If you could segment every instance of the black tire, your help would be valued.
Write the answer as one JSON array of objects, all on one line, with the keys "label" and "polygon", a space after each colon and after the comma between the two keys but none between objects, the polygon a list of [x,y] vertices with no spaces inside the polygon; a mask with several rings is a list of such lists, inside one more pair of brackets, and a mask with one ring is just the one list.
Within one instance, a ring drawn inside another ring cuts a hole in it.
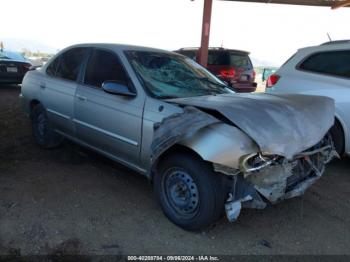
[{"label": "black tire", "polygon": [[224,210],[224,204],[227,196],[224,183],[223,175],[213,171],[212,165],[204,161],[199,157],[193,154],[185,153],[175,153],[162,160],[154,177],[154,189],[157,197],[166,216],[175,224],[186,230],[198,230],[207,227],[220,218]]},{"label": "black tire", "polygon": [[341,156],[342,156],[344,152],[344,133],[342,128],[338,120],[336,120],[334,125],[331,127],[330,132],[335,148],[340,157]]},{"label": "black tire", "polygon": [[62,136],[55,132],[47,116],[45,108],[40,104],[34,106],[32,110],[31,118],[32,122],[32,130],[34,138],[38,145],[42,146],[41,147],[49,149],[49,148],[53,148],[57,147],[61,144],[63,140]]}]

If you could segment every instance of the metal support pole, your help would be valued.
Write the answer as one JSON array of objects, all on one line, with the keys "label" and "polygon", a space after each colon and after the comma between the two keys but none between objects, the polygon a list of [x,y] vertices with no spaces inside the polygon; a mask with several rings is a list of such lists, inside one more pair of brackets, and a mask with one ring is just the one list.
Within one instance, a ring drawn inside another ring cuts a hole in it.
[{"label": "metal support pole", "polygon": [[208,54],[209,41],[210,31],[211,16],[212,6],[212,0],[204,0],[204,5],[203,16],[202,27],[201,46],[199,50],[199,53],[197,58],[199,63],[204,66],[207,66]]}]

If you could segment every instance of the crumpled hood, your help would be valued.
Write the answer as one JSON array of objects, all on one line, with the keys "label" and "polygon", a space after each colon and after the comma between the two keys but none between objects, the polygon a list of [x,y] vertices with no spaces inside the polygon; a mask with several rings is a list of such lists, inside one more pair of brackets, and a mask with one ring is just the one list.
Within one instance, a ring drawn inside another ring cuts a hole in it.
[{"label": "crumpled hood", "polygon": [[288,159],[292,159],[294,155],[303,151],[315,145],[323,138],[334,122],[334,101],[328,97],[288,94],[279,95],[271,94],[223,94],[225,95],[191,97],[187,98],[169,99],[168,102],[174,102],[178,104],[194,106],[198,108],[214,110],[219,112],[256,142],[262,152],[281,155]]}]

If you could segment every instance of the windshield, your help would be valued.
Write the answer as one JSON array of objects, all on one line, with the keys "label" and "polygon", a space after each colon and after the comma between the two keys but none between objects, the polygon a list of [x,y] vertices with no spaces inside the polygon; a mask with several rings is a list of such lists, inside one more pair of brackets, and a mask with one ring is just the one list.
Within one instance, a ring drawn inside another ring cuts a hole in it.
[{"label": "windshield", "polygon": [[130,63],[138,75],[144,83],[148,91],[154,96],[158,98],[178,98],[198,96],[222,94],[225,93],[232,93],[223,82],[218,79],[204,68],[189,58],[179,55],[170,53],[143,51],[125,51],[126,55]]}]

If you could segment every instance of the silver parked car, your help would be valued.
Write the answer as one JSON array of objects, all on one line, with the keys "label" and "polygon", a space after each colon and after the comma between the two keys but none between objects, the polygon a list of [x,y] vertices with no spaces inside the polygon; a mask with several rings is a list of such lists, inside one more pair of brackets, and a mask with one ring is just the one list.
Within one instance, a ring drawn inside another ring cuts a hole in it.
[{"label": "silver parked car", "polygon": [[293,94],[314,95],[316,94],[332,98],[335,102],[335,122],[330,132],[337,151],[339,155],[346,155],[350,156],[350,40],[340,40],[325,43],[317,46],[313,46],[300,49],[289,59],[273,74],[268,78],[266,88],[266,93],[281,94]]},{"label": "silver parked car", "polygon": [[216,221],[225,210],[228,218],[232,221],[237,218],[242,208],[264,208],[268,202],[273,203],[300,195],[323,174],[326,163],[336,154],[328,132],[334,121],[334,100],[325,97],[294,95],[236,94],[228,89],[225,84],[192,60],[182,55],[156,49],[112,44],[84,44],[70,47],[57,54],[42,69],[28,72],[23,82],[21,97],[23,109],[31,118],[34,137],[39,145],[45,148],[51,148],[59,145],[64,137],[96,151],[145,175],[153,182],[155,192],[166,216],[174,223],[188,230],[200,229]]}]

